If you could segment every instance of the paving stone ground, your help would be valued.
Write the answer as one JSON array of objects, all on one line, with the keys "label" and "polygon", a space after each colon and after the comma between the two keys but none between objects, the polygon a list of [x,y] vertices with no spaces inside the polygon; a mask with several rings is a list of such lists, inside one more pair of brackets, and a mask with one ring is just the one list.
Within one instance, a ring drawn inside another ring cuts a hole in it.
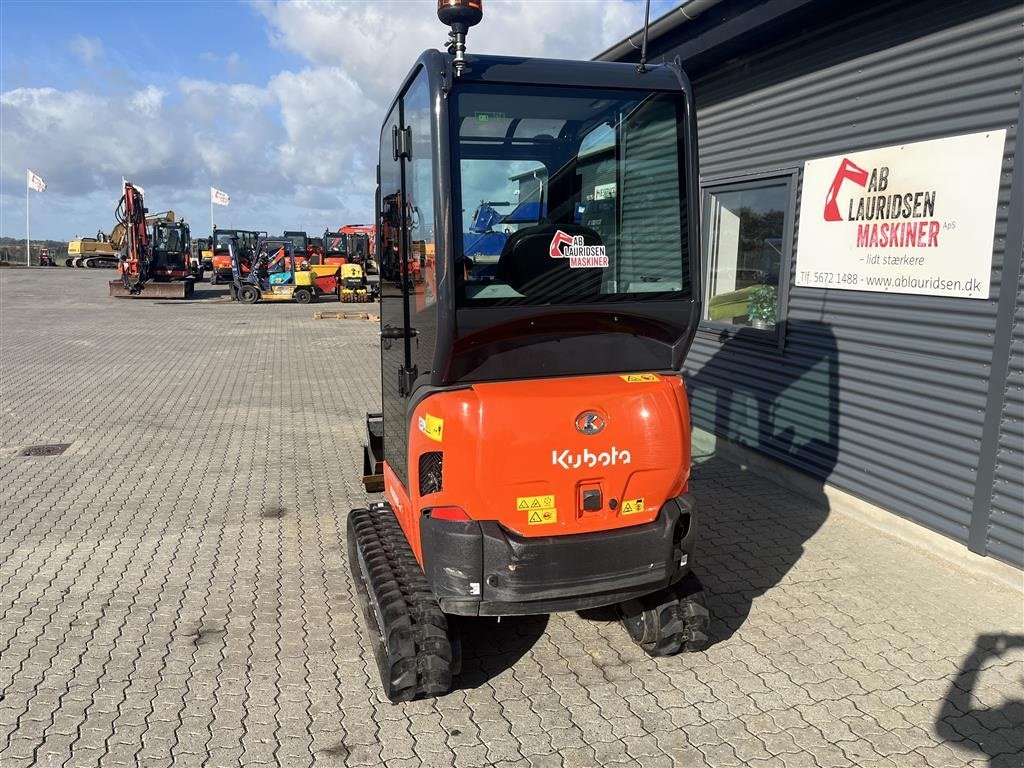
[{"label": "paving stone ground", "polygon": [[[700,457],[693,477],[703,526],[698,565],[713,610],[713,645],[704,653],[654,660],[643,655],[604,611],[467,623],[465,671],[455,692],[440,699],[393,706],[382,697],[353,596],[345,552],[345,514],[367,500],[359,482],[362,417],[379,395],[375,326],[367,321],[314,320],[311,307],[234,305],[206,286],[194,302],[108,299],[106,271],[0,269],[0,767],[24,766],[503,766],[759,766],[763,768],[1019,766],[1024,764],[1024,636],[1021,593],[974,578],[712,456]],[[62,456],[18,457],[25,445],[70,443]]]}]

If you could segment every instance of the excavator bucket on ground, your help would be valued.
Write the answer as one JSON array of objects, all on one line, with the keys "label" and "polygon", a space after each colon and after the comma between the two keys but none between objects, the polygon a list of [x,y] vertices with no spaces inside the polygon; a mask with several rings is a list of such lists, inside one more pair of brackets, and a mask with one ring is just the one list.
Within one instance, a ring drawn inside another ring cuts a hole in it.
[{"label": "excavator bucket on ground", "polygon": [[169,282],[156,282],[152,281],[146,282],[138,293],[132,294],[125,286],[121,280],[111,280],[109,284],[109,293],[110,297],[127,298],[164,299],[190,299],[194,289],[194,281],[190,280]]}]

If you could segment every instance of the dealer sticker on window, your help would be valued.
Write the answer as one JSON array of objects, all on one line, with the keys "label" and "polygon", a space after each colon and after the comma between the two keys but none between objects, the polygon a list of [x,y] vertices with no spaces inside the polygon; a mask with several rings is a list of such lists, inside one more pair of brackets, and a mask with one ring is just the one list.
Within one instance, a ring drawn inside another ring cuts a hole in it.
[{"label": "dealer sticker on window", "polygon": [[568,259],[570,268],[605,268],[609,266],[609,261],[604,245],[586,245],[582,235],[570,235],[560,230],[556,230],[549,247],[549,254],[551,258],[562,259]]}]

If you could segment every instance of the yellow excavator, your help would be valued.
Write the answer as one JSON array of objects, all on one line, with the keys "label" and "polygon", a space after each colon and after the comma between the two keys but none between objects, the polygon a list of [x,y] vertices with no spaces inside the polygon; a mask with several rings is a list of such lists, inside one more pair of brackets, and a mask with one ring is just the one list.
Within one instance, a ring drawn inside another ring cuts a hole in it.
[{"label": "yellow excavator", "polygon": [[83,268],[115,268],[117,264],[117,252],[110,240],[109,235],[102,231],[98,231],[95,237],[80,237],[68,243],[68,257],[65,261],[65,266]]},{"label": "yellow excavator", "polygon": [[[64,264],[69,267],[88,268],[116,268],[118,264],[118,253],[124,245],[127,230],[123,224],[117,223],[109,235],[99,229],[95,238],[83,237],[70,241],[68,247],[68,257]],[[159,222],[176,222],[176,213],[172,210],[146,215],[146,225],[151,226]]]}]

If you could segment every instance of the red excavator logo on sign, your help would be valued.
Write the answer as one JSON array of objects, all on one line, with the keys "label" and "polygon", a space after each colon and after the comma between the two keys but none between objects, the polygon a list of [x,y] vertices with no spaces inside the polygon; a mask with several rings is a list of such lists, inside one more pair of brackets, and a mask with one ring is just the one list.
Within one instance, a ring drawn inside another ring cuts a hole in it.
[{"label": "red excavator logo on sign", "polygon": [[839,209],[837,198],[840,189],[844,181],[849,180],[862,187],[866,185],[869,176],[868,172],[855,164],[848,158],[844,158],[833,180],[826,197],[824,212],[824,220],[829,221],[842,221],[843,217]]},{"label": "red excavator logo on sign", "polygon": [[551,258],[565,258],[562,250],[564,246],[569,246],[573,244],[573,237],[558,229],[550,242],[549,254]]}]

